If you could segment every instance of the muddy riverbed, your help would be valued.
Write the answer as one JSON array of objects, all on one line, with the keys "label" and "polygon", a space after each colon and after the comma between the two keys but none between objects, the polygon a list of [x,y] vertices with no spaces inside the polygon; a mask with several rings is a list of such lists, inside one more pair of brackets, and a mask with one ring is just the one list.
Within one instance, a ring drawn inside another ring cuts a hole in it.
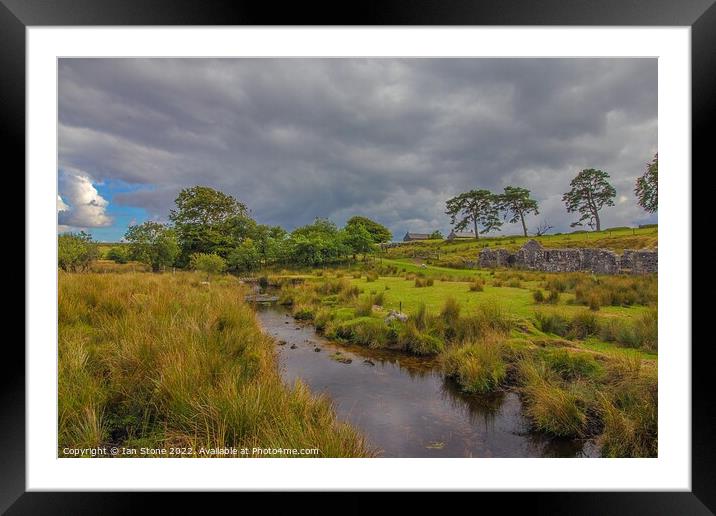
[{"label": "muddy riverbed", "polygon": [[311,325],[297,323],[283,307],[273,304],[257,305],[257,314],[264,331],[276,339],[281,373],[286,383],[291,385],[298,377],[315,392],[325,393],[333,400],[338,416],[358,428],[383,457],[575,457],[594,456],[594,445],[575,440],[557,439],[530,432],[522,413],[520,400],[513,391],[487,396],[467,395],[459,392],[453,382],[443,378],[434,359],[409,356],[398,352],[375,350],[332,342],[317,334]]}]

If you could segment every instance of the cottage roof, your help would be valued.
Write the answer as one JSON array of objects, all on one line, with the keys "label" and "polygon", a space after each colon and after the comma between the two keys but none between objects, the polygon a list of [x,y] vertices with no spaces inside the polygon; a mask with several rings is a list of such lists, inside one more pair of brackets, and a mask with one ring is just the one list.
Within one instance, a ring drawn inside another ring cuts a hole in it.
[{"label": "cottage roof", "polygon": [[429,239],[430,235],[431,234],[423,233],[415,233],[407,232],[404,238],[405,239]]}]

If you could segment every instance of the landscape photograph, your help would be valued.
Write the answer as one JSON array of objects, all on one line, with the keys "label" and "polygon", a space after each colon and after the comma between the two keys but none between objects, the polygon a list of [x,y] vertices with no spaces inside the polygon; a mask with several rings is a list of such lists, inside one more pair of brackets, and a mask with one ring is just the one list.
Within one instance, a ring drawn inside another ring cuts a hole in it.
[{"label": "landscape photograph", "polygon": [[67,458],[658,458],[658,60],[649,58],[344,58],[63,58],[58,60],[57,253],[58,311],[57,374],[57,457]]}]

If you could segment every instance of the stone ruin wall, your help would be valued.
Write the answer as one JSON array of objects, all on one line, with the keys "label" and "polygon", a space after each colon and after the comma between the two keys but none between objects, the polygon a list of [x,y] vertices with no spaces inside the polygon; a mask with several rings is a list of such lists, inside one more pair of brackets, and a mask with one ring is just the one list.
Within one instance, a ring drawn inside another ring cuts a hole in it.
[{"label": "stone ruin wall", "polygon": [[536,270],[547,272],[591,272],[597,274],[645,274],[658,272],[658,250],[627,250],[620,256],[610,250],[593,248],[572,248],[550,249],[543,248],[536,240],[530,240],[520,249],[515,254],[505,249],[481,249],[479,256],[479,266],[483,268],[510,267],[521,269]]}]

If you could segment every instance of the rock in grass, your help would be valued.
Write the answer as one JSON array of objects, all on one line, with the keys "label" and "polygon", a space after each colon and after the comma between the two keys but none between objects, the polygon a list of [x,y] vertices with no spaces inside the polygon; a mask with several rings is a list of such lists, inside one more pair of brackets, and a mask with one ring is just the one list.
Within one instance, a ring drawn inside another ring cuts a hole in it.
[{"label": "rock in grass", "polygon": [[397,320],[401,322],[406,322],[408,319],[408,315],[404,313],[393,310],[390,310],[387,317],[385,318],[385,322],[388,323],[394,320]]},{"label": "rock in grass", "polygon": [[292,344],[290,347],[290,349],[295,349],[297,348],[296,344]]},{"label": "rock in grass", "polygon": [[287,344],[288,343],[284,340],[279,340],[278,343],[278,345],[283,346]]},{"label": "rock in grass", "polygon": [[321,350],[321,348],[317,347],[315,347],[313,351],[316,352],[320,352]]}]

